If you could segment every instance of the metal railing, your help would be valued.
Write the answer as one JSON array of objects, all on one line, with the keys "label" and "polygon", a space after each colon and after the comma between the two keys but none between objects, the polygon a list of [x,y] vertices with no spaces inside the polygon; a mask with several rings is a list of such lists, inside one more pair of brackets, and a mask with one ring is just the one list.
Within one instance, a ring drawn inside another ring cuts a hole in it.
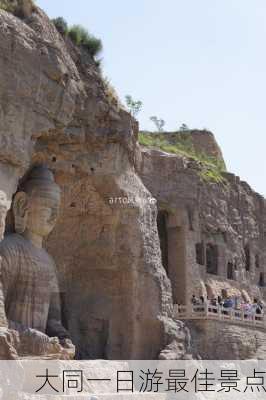
[{"label": "metal railing", "polygon": [[183,320],[219,320],[230,323],[235,323],[252,326],[258,326],[266,329],[266,319],[264,313],[257,313],[254,311],[247,311],[239,309],[227,308],[220,306],[215,306],[205,303],[201,305],[191,305],[187,306],[174,304],[175,318]]}]

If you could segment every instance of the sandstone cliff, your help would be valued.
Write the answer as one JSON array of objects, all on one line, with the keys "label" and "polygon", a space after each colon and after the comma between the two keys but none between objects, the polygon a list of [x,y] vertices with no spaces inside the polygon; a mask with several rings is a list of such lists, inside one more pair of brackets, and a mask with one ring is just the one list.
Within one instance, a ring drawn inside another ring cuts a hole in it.
[{"label": "sandstone cliff", "polygon": [[[192,293],[215,296],[223,292],[248,298],[264,296],[266,209],[265,200],[237,177],[227,172],[212,171],[201,162],[189,157],[140,146],[138,142],[138,128],[136,123],[111,94],[103,80],[99,68],[87,52],[59,34],[49,19],[40,9],[36,8],[31,15],[21,20],[9,13],[0,11],[0,236],[10,227],[8,210],[20,179],[37,163],[45,163],[51,168],[62,191],[62,205],[59,219],[55,229],[47,239],[46,247],[56,260],[63,308],[63,321],[77,348],[77,356],[81,358],[139,359],[188,357],[189,348],[189,332],[182,322],[173,319],[173,304],[188,304]],[[228,357],[231,352],[224,353],[221,346],[214,350],[215,342],[199,340],[210,329],[207,323],[197,326],[190,323],[193,355]],[[223,163],[223,158],[212,134],[208,132],[194,131],[189,134],[198,153],[203,151]],[[235,349],[234,357],[255,357],[257,350],[253,340],[240,345],[240,329],[223,327],[235,342],[230,348]],[[260,357],[263,353],[263,334],[258,333],[261,342]],[[217,323],[208,332],[220,331]],[[250,328],[247,335],[253,335]]]},{"label": "sandstone cliff", "polygon": [[[194,159],[164,152],[159,149],[140,147],[138,161],[138,172],[144,184],[157,200],[159,220],[158,227],[161,244],[163,263],[172,285],[174,304],[189,304],[192,295],[209,297],[209,299],[219,296],[235,296],[244,301],[252,302],[254,298],[265,300],[265,263],[266,249],[265,242],[266,220],[266,201],[262,196],[252,190],[249,185],[238,177],[228,172],[222,172],[218,183],[211,175],[207,178],[203,172],[205,168],[204,164]],[[247,329],[232,325],[216,324],[207,321],[203,324],[189,323],[192,339],[193,354],[208,358],[218,359],[264,357],[264,333],[251,328]],[[250,337],[241,343],[241,334]],[[231,343],[229,348],[223,345],[225,336],[227,343]],[[254,338],[258,346],[254,346]]]},{"label": "sandstone cliff", "polygon": [[[183,357],[186,351],[187,332],[182,323],[171,319],[173,309],[170,283],[162,266],[156,222],[156,205],[150,201],[150,194],[135,171],[136,143],[137,134],[135,121],[110,96],[96,64],[86,52],[61,37],[49,19],[40,9],[36,8],[32,15],[22,20],[0,9],[0,199],[1,237],[4,232],[6,215],[20,178],[36,163],[46,163],[54,172],[63,194],[61,213],[55,230],[47,240],[46,246],[57,262],[63,308],[63,320],[78,350],[78,358],[156,358],[164,350],[161,357]],[[115,198],[134,199],[130,204],[122,204]]]},{"label": "sandstone cliff", "polygon": [[[258,288],[260,277],[264,279],[265,251],[265,229],[266,201],[262,196],[252,190],[249,185],[233,174],[226,172],[221,172],[222,181],[218,183],[211,179],[207,181],[202,173],[205,165],[192,159],[142,147],[138,167],[139,173],[145,185],[157,199],[159,210],[167,212],[170,220],[176,220],[176,225],[184,229],[185,241],[187,248],[187,264],[186,273],[190,274],[190,295],[199,283],[201,278],[207,279],[213,283],[213,291],[232,286],[247,290],[251,296],[256,295],[263,296],[263,282],[261,282],[260,293]],[[217,269],[208,271],[204,256],[201,265],[197,251],[197,245],[207,246],[212,245],[217,247],[217,259],[214,263]],[[232,275],[228,277],[228,267],[231,263],[233,267]],[[219,286],[218,280],[222,282]]]}]

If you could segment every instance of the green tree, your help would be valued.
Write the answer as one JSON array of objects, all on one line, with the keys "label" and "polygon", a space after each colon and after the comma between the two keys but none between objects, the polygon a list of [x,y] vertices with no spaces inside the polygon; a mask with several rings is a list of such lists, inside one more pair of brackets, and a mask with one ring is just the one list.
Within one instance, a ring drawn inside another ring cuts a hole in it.
[{"label": "green tree", "polygon": [[189,127],[184,123],[180,126],[179,130],[180,128],[180,131],[188,131],[189,129]]},{"label": "green tree", "polygon": [[102,41],[91,34],[84,27],[80,25],[73,25],[69,30],[68,34],[71,39],[76,45],[81,46],[87,49],[91,56],[95,57],[97,55],[103,50]]},{"label": "green tree", "polygon": [[163,132],[163,128],[165,124],[165,121],[163,119],[159,119],[159,118],[155,116],[151,116],[150,119],[155,125],[156,126],[156,130],[159,132]]},{"label": "green tree", "polygon": [[137,115],[141,110],[143,104],[142,102],[138,100],[139,101],[134,101],[132,97],[133,96],[127,95],[126,94],[125,98],[127,106],[129,109],[131,114],[135,119]]}]

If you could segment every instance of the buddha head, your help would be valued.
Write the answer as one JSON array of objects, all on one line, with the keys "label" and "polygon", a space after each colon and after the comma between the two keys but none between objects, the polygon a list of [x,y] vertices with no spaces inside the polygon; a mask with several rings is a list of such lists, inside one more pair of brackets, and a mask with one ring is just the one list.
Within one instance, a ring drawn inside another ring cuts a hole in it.
[{"label": "buddha head", "polygon": [[26,231],[43,238],[49,234],[54,228],[58,214],[60,203],[60,187],[55,183],[53,174],[46,166],[37,166],[32,169],[27,178],[21,185],[14,198],[12,210],[15,224],[15,231],[20,234],[22,234]]}]

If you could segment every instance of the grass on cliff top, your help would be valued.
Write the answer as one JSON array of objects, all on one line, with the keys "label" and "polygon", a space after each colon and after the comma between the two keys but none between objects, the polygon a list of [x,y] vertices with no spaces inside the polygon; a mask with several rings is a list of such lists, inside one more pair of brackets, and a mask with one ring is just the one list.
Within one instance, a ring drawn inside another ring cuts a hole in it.
[{"label": "grass on cliff top", "polygon": [[68,36],[77,46],[81,46],[86,49],[91,56],[94,57],[102,52],[103,46],[101,40],[90,33],[81,25],[74,25],[69,27],[65,19],[61,17],[59,17],[52,20],[59,33],[63,36]]},{"label": "grass on cliff top", "polygon": [[225,170],[225,166],[223,162],[202,152],[197,152],[193,145],[189,132],[178,131],[176,134],[162,133],[140,132],[139,135],[139,143],[144,146],[157,148],[169,153],[180,155],[194,160],[199,162],[201,167],[198,173],[202,181],[209,183],[226,184],[226,180],[222,174]]}]

